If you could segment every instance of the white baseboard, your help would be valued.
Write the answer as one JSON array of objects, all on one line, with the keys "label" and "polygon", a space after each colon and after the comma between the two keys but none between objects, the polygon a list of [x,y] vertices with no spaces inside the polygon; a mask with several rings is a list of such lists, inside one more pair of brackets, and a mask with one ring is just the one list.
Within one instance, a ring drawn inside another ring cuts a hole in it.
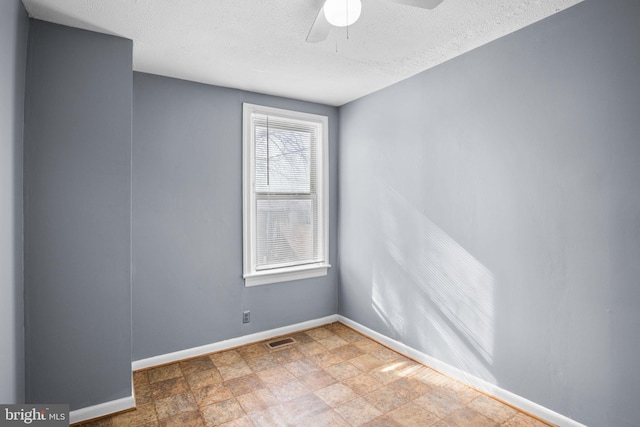
[{"label": "white baseboard", "polygon": [[564,427],[586,427],[586,426],[565,416],[497,386],[463,371],[400,342],[387,337],[346,317],[339,315],[337,320],[342,323],[404,355],[431,367],[444,374],[474,388],[497,398],[513,406],[556,425]]},{"label": "white baseboard", "polygon": [[81,422],[96,418],[101,417],[122,411],[135,408],[135,400],[133,395],[115,400],[71,411],[70,410],[69,419],[70,424]]},{"label": "white baseboard", "polygon": [[210,344],[138,360],[132,362],[132,371],[149,368],[203,355],[210,353],[229,349],[255,342],[260,341],[287,334],[324,325],[338,321],[338,314],[299,323],[266,331],[251,334]]}]

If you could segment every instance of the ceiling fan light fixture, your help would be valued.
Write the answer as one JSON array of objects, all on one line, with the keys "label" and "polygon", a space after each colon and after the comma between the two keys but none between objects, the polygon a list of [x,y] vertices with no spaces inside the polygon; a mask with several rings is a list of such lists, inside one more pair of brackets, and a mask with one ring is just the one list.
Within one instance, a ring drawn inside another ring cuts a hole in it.
[{"label": "ceiling fan light fixture", "polygon": [[359,19],[361,12],[361,0],[326,0],[323,7],[325,16],[328,22],[332,25],[340,27],[351,25]]}]

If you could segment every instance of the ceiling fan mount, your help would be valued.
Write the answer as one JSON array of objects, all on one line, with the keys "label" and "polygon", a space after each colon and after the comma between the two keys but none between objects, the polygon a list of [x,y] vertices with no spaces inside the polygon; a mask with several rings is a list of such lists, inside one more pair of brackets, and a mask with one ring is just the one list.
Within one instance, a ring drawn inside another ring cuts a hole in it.
[{"label": "ceiling fan mount", "polygon": [[[342,27],[351,25],[357,21],[360,15],[361,9],[361,0],[325,0],[316,17],[310,29],[306,38],[306,43],[315,43],[320,42],[326,39],[332,27]],[[439,5],[443,0],[386,0],[394,3],[426,9],[433,9]]]}]

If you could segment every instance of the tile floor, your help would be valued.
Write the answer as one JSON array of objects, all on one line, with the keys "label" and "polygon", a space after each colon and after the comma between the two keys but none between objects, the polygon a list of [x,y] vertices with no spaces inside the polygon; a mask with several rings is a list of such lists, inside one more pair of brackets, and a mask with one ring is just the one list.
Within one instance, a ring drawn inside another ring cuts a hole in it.
[{"label": "tile floor", "polygon": [[106,427],[127,426],[143,427],[166,426],[225,426],[229,427],[296,426],[320,427],[379,426],[389,427],[400,426],[471,426],[546,427],[543,423],[496,401],[391,350],[339,323],[335,323],[291,335],[297,343],[278,350],[269,350],[261,343],[254,344],[134,373],[134,386],[138,409],[81,425]]}]

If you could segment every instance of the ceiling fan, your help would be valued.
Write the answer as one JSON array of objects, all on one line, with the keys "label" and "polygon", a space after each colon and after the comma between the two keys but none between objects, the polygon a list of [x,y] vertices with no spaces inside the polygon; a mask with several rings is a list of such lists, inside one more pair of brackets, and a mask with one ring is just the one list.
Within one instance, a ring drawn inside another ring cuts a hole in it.
[{"label": "ceiling fan", "polygon": [[[361,0],[325,0],[317,15],[311,28],[306,38],[306,42],[311,43],[316,43],[326,39],[332,26],[343,27],[351,25],[357,21],[360,16],[361,10]],[[386,0],[395,3],[428,9],[433,9],[439,5],[443,0]]]}]

